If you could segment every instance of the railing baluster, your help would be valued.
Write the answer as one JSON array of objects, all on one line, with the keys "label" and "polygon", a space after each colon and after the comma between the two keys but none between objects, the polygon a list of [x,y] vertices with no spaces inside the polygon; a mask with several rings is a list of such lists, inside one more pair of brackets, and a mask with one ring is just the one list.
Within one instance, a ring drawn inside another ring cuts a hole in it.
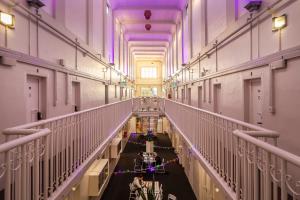
[{"label": "railing baluster", "polygon": [[43,194],[44,199],[47,199],[48,197],[49,180],[49,140],[50,136],[46,135],[48,136],[45,136],[45,144],[44,161],[44,170],[43,168],[44,176],[43,174],[44,179],[42,180],[44,180],[43,185],[44,183]]},{"label": "railing baluster", "polygon": [[34,189],[34,193],[33,197],[38,200],[40,196],[40,192],[39,190],[40,184],[39,180],[40,166],[40,150],[40,144],[39,139],[36,139],[34,142],[34,158],[33,173]]},{"label": "railing baluster", "polygon": [[287,192],[286,182],[287,168],[287,161],[283,159],[281,159],[281,200],[287,200],[287,195],[288,197]]},{"label": "railing baluster", "polygon": [[6,162],[5,166],[6,168],[5,183],[5,200],[11,200],[11,164],[10,155],[10,151],[6,151],[8,152],[5,152],[5,164]]}]

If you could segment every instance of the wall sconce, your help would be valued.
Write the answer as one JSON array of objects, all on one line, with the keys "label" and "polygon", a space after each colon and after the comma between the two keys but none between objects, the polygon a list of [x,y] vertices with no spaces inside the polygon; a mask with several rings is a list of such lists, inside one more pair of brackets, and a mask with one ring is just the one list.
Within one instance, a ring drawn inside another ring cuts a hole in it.
[{"label": "wall sconce", "polygon": [[13,29],[15,24],[15,16],[11,14],[5,13],[1,11],[0,12],[0,23],[5,26]]},{"label": "wall sconce", "polygon": [[284,14],[284,15],[277,17],[273,17],[272,20],[272,31],[274,32],[279,30],[287,26],[287,15]]},{"label": "wall sconce", "polygon": [[106,5],[106,13],[108,16],[110,7],[107,3]]},{"label": "wall sconce", "polygon": [[256,0],[252,1],[249,1],[249,2],[244,8],[248,10],[248,12],[253,13],[254,11],[258,11],[260,9],[262,2],[261,0]]},{"label": "wall sconce", "polygon": [[104,73],[107,72],[107,68],[103,68],[102,70]]},{"label": "wall sconce", "polygon": [[42,2],[43,1],[38,0],[27,0],[28,5],[37,9],[38,9],[42,7],[46,5]]}]

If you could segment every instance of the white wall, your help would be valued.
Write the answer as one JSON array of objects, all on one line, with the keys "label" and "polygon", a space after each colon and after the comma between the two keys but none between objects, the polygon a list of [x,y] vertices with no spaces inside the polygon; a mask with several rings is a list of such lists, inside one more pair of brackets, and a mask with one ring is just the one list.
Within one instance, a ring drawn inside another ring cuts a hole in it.
[{"label": "white wall", "polygon": [[87,26],[88,26],[87,22],[88,18],[87,14],[88,8],[87,10],[88,5],[88,1],[84,0],[76,0],[75,4],[73,0],[65,0],[66,2],[66,8],[65,12],[66,18],[66,27],[72,32],[76,34],[79,38],[85,42],[87,42]]},{"label": "white wall", "polygon": [[[73,112],[73,108],[70,101],[72,89],[71,85],[73,81],[79,82],[81,95],[80,104],[80,110],[97,106],[103,105],[105,101],[105,87],[103,83],[104,78],[107,82],[110,78],[110,72],[113,79],[111,84],[118,84],[120,77],[115,70],[106,72],[105,78],[103,70],[104,65],[95,59],[80,48],[76,48],[73,42],[78,38],[78,44],[98,57],[98,53],[103,54],[103,47],[106,47],[105,52],[108,52],[110,47],[103,44],[103,30],[104,26],[103,13],[104,0],[94,0],[91,2],[93,6],[89,6],[87,1],[81,0],[75,3],[69,0],[48,0],[44,2],[47,5],[39,11],[42,17],[42,19],[69,38],[68,40],[61,35],[48,27],[41,22],[38,23],[33,17],[29,18],[18,6],[8,10],[7,1],[0,2],[0,10],[10,12],[15,15],[16,20],[15,29],[8,29],[6,36],[2,25],[0,31],[0,56],[6,56],[16,58],[17,64],[11,67],[0,65],[0,89],[1,93],[0,102],[0,130],[20,124],[26,123],[26,79],[28,74],[44,77],[47,81],[47,94],[46,117],[48,118]],[[115,98],[115,85],[109,86],[109,102],[114,102],[120,99],[119,85],[117,87],[117,95]],[[64,59],[65,66],[59,65],[59,59]],[[0,134],[0,143],[3,142],[3,136]],[[22,0],[21,3],[27,6],[26,1]],[[5,43],[5,37],[7,37],[7,43]],[[88,16],[89,11],[93,14]]]},{"label": "white wall", "polygon": [[[216,83],[221,83],[221,108],[222,114],[242,120],[244,120],[244,90],[243,88],[244,80],[252,76],[261,77],[263,90],[263,126],[277,131],[281,134],[279,141],[279,146],[293,153],[300,155],[300,149],[298,143],[293,139],[298,137],[299,123],[296,123],[300,120],[299,112],[294,108],[299,108],[299,80],[296,75],[300,73],[297,67],[300,63],[299,53],[292,48],[299,50],[300,40],[298,36],[300,31],[300,24],[296,22],[299,17],[300,1],[291,1],[291,3],[283,3],[283,6],[273,8],[274,16],[279,16],[286,13],[288,17],[288,26],[281,31],[281,37],[279,31],[272,33],[272,17],[269,13],[261,17],[259,21],[255,20],[252,27],[248,26],[242,30],[218,47],[217,51],[211,51],[209,55],[202,58],[200,63],[196,61],[191,67],[193,70],[193,79],[188,77],[188,72],[184,71],[182,80],[182,73],[178,74],[175,79],[179,81],[178,94],[177,100],[181,102],[181,93],[182,85],[187,85],[184,89],[191,88],[192,92],[192,97],[191,101],[193,106],[198,106],[198,86],[203,86],[202,90],[205,90],[205,99],[202,100],[202,108],[213,111],[213,85]],[[205,1],[201,0],[200,7],[197,0],[194,0],[192,5],[193,23],[192,29],[193,33],[193,46],[194,56],[197,50],[202,55],[209,49],[213,47],[212,43],[216,40],[220,41],[232,32],[245,23],[249,15],[243,7],[246,1],[236,1],[236,4],[225,0],[207,1],[205,9],[201,6],[205,5]],[[280,59],[283,54],[287,62],[287,68],[274,71],[274,90],[275,113],[270,113],[269,108],[270,84],[269,65],[272,61]],[[189,52],[188,35],[184,33],[185,53]],[[200,14],[203,9],[207,11],[207,20],[205,24],[201,19],[202,15]],[[270,5],[275,1],[271,0],[269,1],[263,1],[263,8]],[[205,68],[207,70],[206,77],[201,75]],[[186,22],[188,14],[184,14]],[[176,88],[173,88],[174,94],[176,94]],[[207,40],[207,45],[205,45],[205,37]],[[199,16],[200,20],[196,20]],[[200,37],[200,45],[198,45]]]}]

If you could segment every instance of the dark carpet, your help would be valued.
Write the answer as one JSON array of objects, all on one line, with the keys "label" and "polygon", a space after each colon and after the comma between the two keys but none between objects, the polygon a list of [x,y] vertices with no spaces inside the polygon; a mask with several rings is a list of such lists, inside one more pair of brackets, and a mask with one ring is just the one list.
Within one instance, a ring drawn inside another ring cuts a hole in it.
[{"label": "dark carpet", "polygon": [[[167,200],[168,195],[169,193],[173,194],[180,200],[196,200],[194,193],[181,165],[177,161],[169,164],[165,167],[167,174],[155,174],[155,181],[159,181],[160,184],[162,184],[163,194],[163,199]],[[125,200],[129,199],[129,183],[131,183],[136,175],[137,174],[113,174],[103,195],[101,199],[104,200]],[[125,148],[115,169],[115,172],[122,170],[133,170],[133,159],[137,157],[137,153],[145,150],[146,147],[138,144],[127,143]],[[171,160],[177,158],[177,157],[173,149],[159,149],[155,148],[155,151],[160,157],[165,159],[165,161]],[[159,134],[157,138],[154,143],[158,146],[171,147],[171,142],[167,135]],[[152,180],[152,175],[144,174],[144,181]],[[129,141],[138,141],[138,138],[132,135]]]}]

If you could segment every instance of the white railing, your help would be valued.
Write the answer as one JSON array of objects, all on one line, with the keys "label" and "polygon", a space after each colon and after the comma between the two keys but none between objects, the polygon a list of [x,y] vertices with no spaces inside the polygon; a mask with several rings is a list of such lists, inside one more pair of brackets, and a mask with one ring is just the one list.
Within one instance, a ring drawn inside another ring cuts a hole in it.
[{"label": "white railing", "polygon": [[156,97],[140,97],[138,98],[134,98],[133,101],[133,112],[163,112],[163,110],[164,104],[163,106],[164,101],[162,98]]},{"label": "white railing", "polygon": [[245,131],[239,130],[235,130],[233,134],[235,139],[236,145],[235,153],[236,157],[235,167],[236,173],[239,177],[236,181],[236,191],[236,199],[252,200],[288,200],[286,199],[296,200],[300,199],[300,157],[256,139],[246,134]]},{"label": "white railing", "polygon": [[[5,179],[5,200],[18,199],[54,199],[62,193],[63,186],[69,185],[74,178],[81,172],[87,170],[82,166],[88,166],[103,150],[106,144],[113,138],[115,134],[131,116],[132,112],[144,108],[143,104],[154,106],[165,113],[169,120],[187,142],[192,150],[202,162],[205,169],[209,170],[231,199],[241,200],[279,200],[286,200],[289,194],[293,200],[299,199],[299,189],[300,183],[294,175],[300,167],[300,157],[291,154],[276,147],[279,134],[269,130],[221,115],[193,107],[166,99],[156,99],[152,102],[145,101],[141,97],[116,103],[38,122],[7,129],[3,131],[9,142],[0,145],[0,155],[3,161],[0,166],[0,179]],[[20,138],[9,141],[12,136]]]},{"label": "white railing", "polygon": [[120,102],[111,104],[71,114],[20,126],[4,130],[3,133],[8,137],[20,137],[0,145],[0,158],[4,158],[4,162],[0,165],[0,178],[5,179],[5,199],[9,200],[13,199],[18,200],[56,198],[61,191],[62,186],[69,182],[73,178],[75,179],[76,175],[97,157],[96,153],[101,151],[130,117],[132,113],[132,99]]},{"label": "white railing", "polygon": [[268,130],[258,126],[253,125],[218,114],[186,105],[181,103],[165,99],[165,113],[168,118],[189,144],[191,149],[208,164],[209,168],[213,170],[224,187],[224,188],[232,198],[235,198],[235,192],[237,191],[240,175],[237,171],[237,162],[236,143],[234,139],[234,130],[242,130],[256,140],[260,139],[264,141],[263,144],[272,143],[275,147],[277,144],[277,139],[280,135],[273,131]]}]

